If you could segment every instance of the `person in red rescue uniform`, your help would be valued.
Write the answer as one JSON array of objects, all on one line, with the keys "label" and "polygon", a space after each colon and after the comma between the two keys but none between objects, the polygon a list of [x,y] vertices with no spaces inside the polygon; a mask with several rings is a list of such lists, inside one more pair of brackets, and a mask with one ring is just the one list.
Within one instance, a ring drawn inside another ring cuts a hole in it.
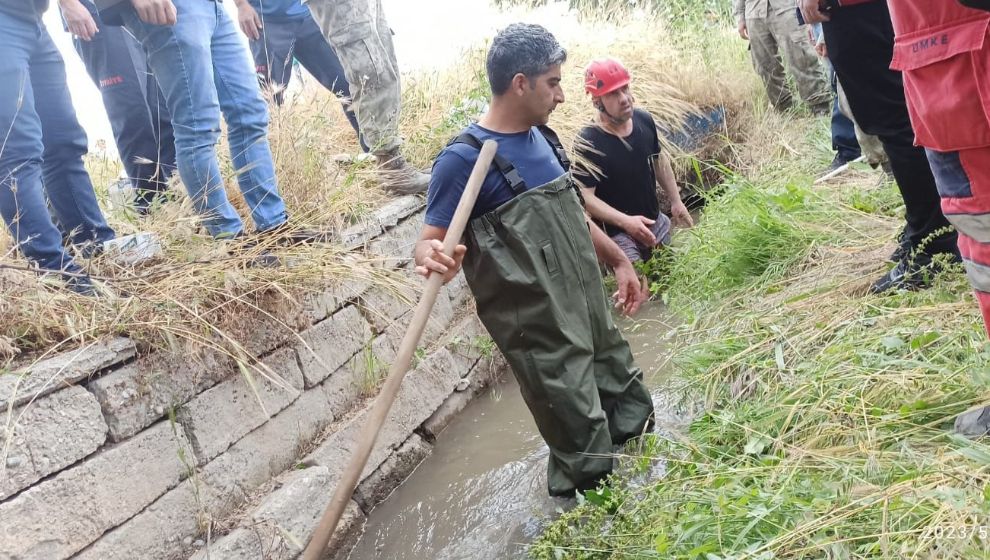
[{"label": "person in red rescue uniform", "polygon": [[[969,279],[974,289],[986,325],[990,333],[990,39],[990,0],[889,0],[889,7],[895,34],[894,54],[891,67],[903,73],[906,98],[918,145],[925,147],[941,195],[943,212],[959,233],[958,242]],[[982,406],[956,418],[956,431],[972,437],[990,433],[990,406]]]}]

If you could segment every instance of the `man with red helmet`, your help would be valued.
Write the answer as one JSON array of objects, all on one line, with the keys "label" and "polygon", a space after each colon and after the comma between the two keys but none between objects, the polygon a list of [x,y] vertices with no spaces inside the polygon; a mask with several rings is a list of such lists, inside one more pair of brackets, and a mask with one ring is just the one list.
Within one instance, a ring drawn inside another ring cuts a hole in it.
[{"label": "man with red helmet", "polygon": [[[598,112],[594,124],[582,128],[575,143],[575,152],[578,156],[574,171],[575,180],[582,186],[587,210],[632,262],[648,260],[655,247],[669,243],[671,220],[661,212],[657,192],[659,184],[671,206],[671,215],[675,224],[686,227],[693,225],[692,219],[681,199],[669,160],[660,150],[658,133],[653,117],[646,111],[635,108],[630,86],[630,72],[616,59],[604,59],[591,62],[585,71],[585,88]],[[643,280],[642,289],[646,294],[647,286]]]}]

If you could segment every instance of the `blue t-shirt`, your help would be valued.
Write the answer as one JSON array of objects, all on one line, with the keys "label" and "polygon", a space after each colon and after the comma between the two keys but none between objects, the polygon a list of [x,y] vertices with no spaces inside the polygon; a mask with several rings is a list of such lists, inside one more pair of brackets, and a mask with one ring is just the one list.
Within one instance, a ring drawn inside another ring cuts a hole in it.
[{"label": "blue t-shirt", "polygon": [[[471,132],[481,143],[490,138],[498,142],[497,153],[511,163],[518,171],[528,189],[539,187],[556,179],[565,173],[552,146],[537,128],[518,133],[504,134],[491,131],[473,123],[462,132]],[[433,167],[428,194],[425,224],[445,228],[449,226],[468,179],[479,154],[479,150],[465,143],[456,143],[445,148],[438,156]],[[495,209],[516,196],[496,166],[492,165],[483,183],[471,217],[475,218]]]},{"label": "blue t-shirt", "polygon": [[270,18],[274,20],[296,19],[310,14],[309,8],[301,2],[303,0],[249,0],[249,4],[264,18]]}]

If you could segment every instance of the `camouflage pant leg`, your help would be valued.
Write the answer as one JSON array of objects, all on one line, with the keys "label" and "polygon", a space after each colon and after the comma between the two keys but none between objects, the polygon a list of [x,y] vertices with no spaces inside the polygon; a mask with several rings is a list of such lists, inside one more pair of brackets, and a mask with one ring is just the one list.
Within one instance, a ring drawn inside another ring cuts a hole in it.
[{"label": "camouflage pant leg", "polygon": [[794,81],[800,96],[813,112],[823,114],[831,114],[832,96],[821,61],[815,52],[806,26],[799,25],[795,11],[789,11],[767,17],[768,21],[786,63],[788,71]]},{"label": "camouflage pant leg", "polygon": [[868,134],[859,127],[853,116],[840,81],[839,81],[837,88],[840,112],[848,118],[853,121],[857,140],[863,154],[870,165],[877,166],[887,161],[887,157],[881,141],[877,136]]},{"label": "camouflage pant leg", "polygon": [[385,19],[380,0],[309,0],[308,5],[317,23],[341,60],[350,88],[353,106],[364,138],[373,153],[384,153],[396,149],[401,143],[397,130],[400,106],[400,89],[399,74],[390,29]]},{"label": "camouflage pant leg", "polygon": [[750,39],[750,52],[754,68],[764,83],[769,100],[776,109],[783,111],[789,109],[793,104],[792,95],[787,84],[784,68],[778,50],[778,45],[767,18],[747,18],[746,23]]}]

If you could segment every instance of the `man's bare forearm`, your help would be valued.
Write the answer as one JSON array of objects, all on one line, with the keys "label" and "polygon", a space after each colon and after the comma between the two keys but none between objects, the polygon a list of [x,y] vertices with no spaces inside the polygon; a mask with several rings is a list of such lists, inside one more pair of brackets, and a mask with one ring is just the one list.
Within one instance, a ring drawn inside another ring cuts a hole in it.
[{"label": "man's bare forearm", "polygon": [[628,258],[614,241],[610,238],[586,215],[586,220],[588,224],[593,244],[598,260],[614,268],[625,264],[629,264]]},{"label": "man's bare forearm", "polygon": [[654,160],[654,167],[658,183],[668,199],[671,203],[681,202],[680,192],[671,165],[670,160],[665,154],[661,153]]}]

